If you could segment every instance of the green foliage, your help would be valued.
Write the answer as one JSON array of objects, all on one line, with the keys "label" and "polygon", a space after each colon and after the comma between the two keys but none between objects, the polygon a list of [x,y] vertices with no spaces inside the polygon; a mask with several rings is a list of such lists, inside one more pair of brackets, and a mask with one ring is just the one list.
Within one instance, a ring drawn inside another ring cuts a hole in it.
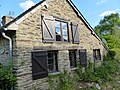
[{"label": "green foliage", "polygon": [[5,90],[9,88],[15,84],[16,79],[14,75],[12,74],[12,70],[8,67],[10,66],[5,66],[1,64],[0,65],[0,88],[1,90]]},{"label": "green foliage", "polygon": [[57,90],[59,85],[58,83],[59,81],[58,82],[59,78],[59,75],[49,75],[49,81],[48,79],[49,85],[49,90]]},{"label": "green foliage", "polygon": [[109,50],[106,57],[107,57],[109,58],[104,60],[111,60],[115,59],[116,52],[114,50],[110,50],[110,52]]},{"label": "green foliage", "polygon": [[108,45],[109,48],[112,49],[119,46],[118,44],[119,44],[117,40],[115,35],[104,35],[106,36],[101,36],[101,38],[103,38],[107,41]]},{"label": "green foliage", "polygon": [[34,84],[34,90],[38,90],[36,88],[36,81]]},{"label": "green foliage", "polygon": [[106,16],[101,20],[100,19],[99,26],[98,24],[95,28],[96,33],[101,36],[105,35],[109,35],[113,34],[114,30],[115,27],[119,27],[120,25],[120,18],[118,13],[114,14],[113,14]]},{"label": "green foliage", "polygon": [[64,71],[64,72],[54,77],[52,76],[54,75],[50,76],[49,77],[49,89],[52,90],[75,90],[74,87],[74,82],[73,78],[70,73],[69,73],[66,71]]},{"label": "green foliage", "polygon": [[59,90],[74,90],[73,80],[70,74],[71,73],[69,73],[66,71],[64,71],[64,72],[60,74],[59,81]]},{"label": "green foliage", "polygon": [[[102,66],[101,65],[102,70],[101,68],[102,71],[100,72],[104,74],[102,75],[105,77],[102,78],[103,77],[99,77],[101,78],[103,79],[104,78],[105,78],[105,80],[113,79],[111,77],[112,73],[116,73],[114,71],[118,72],[116,71],[119,69],[118,65],[119,67],[118,61],[120,64],[120,17],[118,13],[114,14],[112,14],[104,17],[99,23],[99,25],[98,25],[94,28],[96,33],[99,35],[104,42],[109,48],[110,49],[111,49],[108,55],[104,59],[109,61],[103,62],[104,67]],[[99,71],[99,68],[95,69],[98,71]],[[107,75],[108,74],[109,74],[108,77],[106,77]],[[110,60],[112,59],[113,61]],[[107,41],[107,45],[106,43]],[[106,72],[108,73],[105,73]]]},{"label": "green foliage", "polygon": [[94,28],[96,33],[103,39],[104,38],[107,42],[109,48],[111,49],[116,48],[120,48],[120,18],[118,13],[114,14],[112,14],[104,17],[95,28]]},{"label": "green foliage", "polygon": [[80,86],[75,86],[78,85],[82,85],[79,83],[93,83],[92,86],[84,86],[86,87],[82,86],[82,88],[80,90],[89,90],[87,89],[93,90],[97,90],[95,86],[96,83],[99,83],[100,86],[106,83],[107,82],[113,82],[114,80],[114,76],[119,75],[120,73],[120,68],[119,64],[120,64],[117,60],[114,59],[114,57],[116,53],[113,51],[109,51],[109,53],[105,56],[101,66],[97,67],[96,68],[95,64],[91,63],[89,65],[86,69],[85,67],[85,71],[83,73],[83,68],[81,67],[75,71],[75,73],[71,75],[71,73],[69,73],[66,71],[65,71],[62,73],[58,75],[53,75],[49,76],[49,83],[50,87],[49,90],[77,90],[75,89],[79,90],[79,87]]},{"label": "green foliage", "polygon": [[111,59],[111,57],[105,57],[105,58],[101,66],[97,67],[94,68],[95,64],[91,64],[86,68],[85,72],[82,73],[81,70],[81,68],[76,71],[77,74],[79,78],[79,81],[81,82],[85,81],[83,82],[95,82],[100,83],[100,84],[105,82],[108,81],[113,81],[113,75],[117,74],[118,73],[120,69],[119,64],[120,63],[115,60]]},{"label": "green foliage", "polygon": [[111,50],[115,51],[116,55],[115,54],[115,59],[119,61],[120,63],[120,48],[114,48]]},{"label": "green foliage", "polygon": [[108,69],[108,72],[110,75],[117,74],[117,71],[118,73],[120,69],[119,66],[119,62],[115,60],[107,60],[103,62],[103,66],[104,66],[107,71]]},{"label": "green foliage", "polygon": [[79,77],[78,80],[78,81],[83,82],[96,82],[100,79],[99,78],[95,76],[94,68],[94,64],[90,63],[90,64],[83,73],[82,71],[81,73],[81,68],[79,68],[76,72],[77,76]]}]

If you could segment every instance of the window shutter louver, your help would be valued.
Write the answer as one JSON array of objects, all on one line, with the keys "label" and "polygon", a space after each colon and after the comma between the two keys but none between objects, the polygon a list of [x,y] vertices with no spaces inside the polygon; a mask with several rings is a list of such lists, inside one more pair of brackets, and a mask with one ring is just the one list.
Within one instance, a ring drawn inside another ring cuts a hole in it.
[{"label": "window shutter louver", "polygon": [[79,52],[80,62],[81,66],[86,67],[87,65],[87,54],[86,49],[81,49]]},{"label": "window shutter louver", "polygon": [[43,42],[54,42],[55,38],[55,20],[52,16],[46,17],[48,16],[42,16],[42,22],[43,36]]},{"label": "window shutter louver", "polygon": [[79,44],[80,40],[79,42],[79,34],[78,29],[79,31],[78,24],[76,23],[71,23],[72,30],[71,28],[72,32],[72,42],[75,44]]},{"label": "window shutter louver", "polygon": [[32,52],[32,72],[33,80],[40,79],[38,78],[43,78],[48,76],[47,63],[47,51],[34,51],[36,52]]}]

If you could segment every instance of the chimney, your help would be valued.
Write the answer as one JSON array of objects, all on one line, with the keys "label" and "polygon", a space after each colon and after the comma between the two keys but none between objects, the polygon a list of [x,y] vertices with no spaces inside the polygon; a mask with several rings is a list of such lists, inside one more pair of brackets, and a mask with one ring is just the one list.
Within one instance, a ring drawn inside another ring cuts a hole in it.
[{"label": "chimney", "polygon": [[13,17],[9,16],[3,16],[2,19],[2,24],[4,25],[8,23],[14,19]]}]

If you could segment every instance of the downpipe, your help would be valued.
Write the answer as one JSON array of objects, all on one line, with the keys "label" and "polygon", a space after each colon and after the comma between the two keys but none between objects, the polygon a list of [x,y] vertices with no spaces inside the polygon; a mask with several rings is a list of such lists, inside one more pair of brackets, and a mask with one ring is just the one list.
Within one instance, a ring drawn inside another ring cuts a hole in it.
[{"label": "downpipe", "polygon": [[[12,39],[5,34],[4,29],[1,31],[2,36],[8,40],[9,40],[9,59],[8,64],[10,64],[10,68],[12,71]],[[9,89],[12,90],[13,90],[13,86]]]},{"label": "downpipe", "polygon": [[9,40],[9,65],[12,61],[12,39],[10,37],[6,36],[5,32],[2,31],[1,33],[3,37]]}]

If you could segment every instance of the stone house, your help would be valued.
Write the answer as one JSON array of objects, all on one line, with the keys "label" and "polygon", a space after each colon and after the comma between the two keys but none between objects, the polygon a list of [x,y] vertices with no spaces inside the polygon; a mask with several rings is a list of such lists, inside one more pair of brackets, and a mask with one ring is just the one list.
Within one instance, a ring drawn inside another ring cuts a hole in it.
[{"label": "stone house", "polygon": [[88,65],[88,62],[97,63],[102,61],[103,60],[103,56],[107,53],[107,49],[103,42],[101,40],[96,34],[93,30],[93,29],[80,12],[76,7],[71,0],[43,0],[20,15],[16,18],[15,19],[9,16],[4,16],[2,19],[3,26],[0,30],[1,31],[0,40],[0,62],[4,64],[8,64],[8,60],[12,59],[13,60],[14,68],[15,73],[16,71],[17,80],[17,84],[15,88],[19,90],[32,90],[34,87],[35,82],[38,89],[38,90],[41,89],[46,88],[46,81],[49,74],[58,74],[64,70],[65,69],[69,71],[71,71],[77,69],[78,65],[85,67]]}]

